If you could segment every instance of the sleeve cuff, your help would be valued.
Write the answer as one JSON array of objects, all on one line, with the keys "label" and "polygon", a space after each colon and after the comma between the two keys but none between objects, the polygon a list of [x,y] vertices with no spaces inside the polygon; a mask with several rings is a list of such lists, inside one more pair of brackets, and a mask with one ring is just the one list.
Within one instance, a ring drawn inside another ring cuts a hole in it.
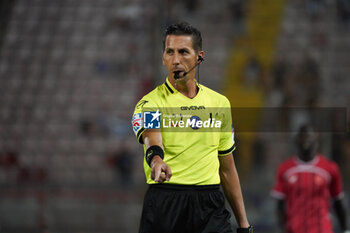
[{"label": "sleeve cuff", "polygon": [[226,150],[219,150],[218,152],[219,156],[224,156],[229,154],[233,152],[235,149],[236,148],[234,144],[233,143],[232,147]]},{"label": "sleeve cuff", "polygon": [[340,200],[344,198],[344,192],[342,192],[337,195],[333,197],[333,200]]},{"label": "sleeve cuff", "polygon": [[143,144],[142,135],[142,133],[146,130],[142,127],[137,133],[137,138],[139,143],[142,144]]},{"label": "sleeve cuff", "polygon": [[285,199],[285,194],[281,192],[274,190],[273,189],[270,193],[271,196],[277,199],[282,199],[280,200]]}]

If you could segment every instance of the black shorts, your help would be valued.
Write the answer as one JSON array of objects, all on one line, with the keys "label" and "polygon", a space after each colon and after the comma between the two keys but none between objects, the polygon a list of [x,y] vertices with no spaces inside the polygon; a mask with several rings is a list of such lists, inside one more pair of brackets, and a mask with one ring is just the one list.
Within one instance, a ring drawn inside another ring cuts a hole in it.
[{"label": "black shorts", "polygon": [[218,185],[195,186],[160,184],[150,185],[145,195],[139,233],[233,233],[230,222],[230,213],[225,207],[225,198]]}]

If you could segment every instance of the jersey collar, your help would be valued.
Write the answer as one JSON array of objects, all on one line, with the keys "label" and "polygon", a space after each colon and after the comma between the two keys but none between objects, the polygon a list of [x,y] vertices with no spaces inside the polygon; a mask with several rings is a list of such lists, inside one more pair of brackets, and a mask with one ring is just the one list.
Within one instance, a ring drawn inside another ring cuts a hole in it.
[{"label": "jersey collar", "polygon": [[300,157],[296,156],[295,157],[295,162],[300,165],[313,165],[317,163],[318,163],[319,159],[319,155],[318,154],[311,160],[306,162],[298,158]]},{"label": "jersey collar", "polygon": [[[168,77],[167,76],[165,83],[166,88],[169,90],[171,94],[173,94],[178,92],[173,86],[170,82]],[[199,89],[200,92],[202,89],[200,85],[199,84],[195,78],[195,80],[196,84]]]},{"label": "jersey collar", "polygon": [[177,91],[172,85],[168,79],[168,78],[167,76],[165,83],[166,88],[173,94],[173,93],[177,92]]}]

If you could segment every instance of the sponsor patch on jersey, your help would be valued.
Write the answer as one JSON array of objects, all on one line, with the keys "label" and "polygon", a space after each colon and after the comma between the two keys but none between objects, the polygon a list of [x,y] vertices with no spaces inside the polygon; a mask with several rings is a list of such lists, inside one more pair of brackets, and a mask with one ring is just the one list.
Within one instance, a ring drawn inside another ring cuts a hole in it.
[{"label": "sponsor patch on jersey", "polygon": [[142,113],[137,113],[133,115],[132,122],[133,130],[136,135],[137,133],[137,132],[142,126],[143,117],[142,119]]}]

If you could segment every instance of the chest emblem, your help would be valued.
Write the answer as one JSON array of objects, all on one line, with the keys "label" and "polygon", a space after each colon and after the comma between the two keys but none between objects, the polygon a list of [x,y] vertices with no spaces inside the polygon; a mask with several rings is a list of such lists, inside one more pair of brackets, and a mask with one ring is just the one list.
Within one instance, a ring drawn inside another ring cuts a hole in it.
[{"label": "chest emblem", "polygon": [[290,184],[294,184],[298,179],[298,176],[296,175],[291,176],[288,180],[288,181]]}]

